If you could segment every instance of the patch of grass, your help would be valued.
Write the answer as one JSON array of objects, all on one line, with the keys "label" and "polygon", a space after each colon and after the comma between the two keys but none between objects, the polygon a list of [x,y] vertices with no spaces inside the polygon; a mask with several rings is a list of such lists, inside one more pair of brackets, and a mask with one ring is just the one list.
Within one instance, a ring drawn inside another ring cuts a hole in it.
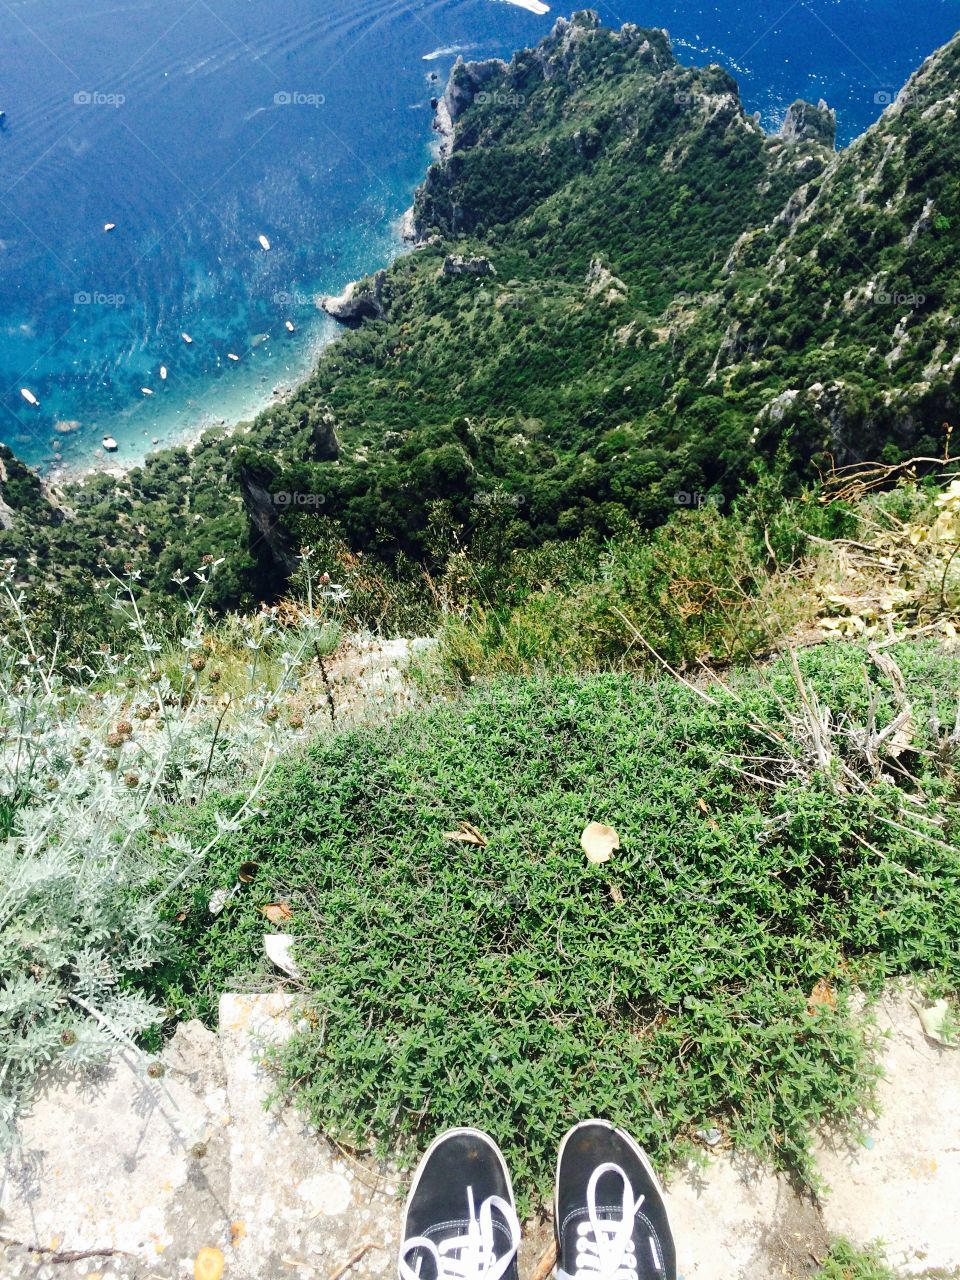
[{"label": "patch of grass", "polygon": [[[880,726],[896,710],[896,692],[859,646],[839,645],[808,651],[800,659],[805,692],[831,708],[832,763],[819,769],[803,727],[808,712],[786,661],[698,693],[676,680],[649,682],[627,675],[502,680],[398,722],[317,743],[281,765],[264,796],[260,820],[217,845],[199,875],[168,900],[172,934],[165,966],[144,977],[173,1014],[212,1016],[221,990],[264,980],[262,905],[281,898],[291,903],[308,1023],[278,1055],[280,1089],[293,1093],[314,1121],[343,1142],[413,1154],[440,1127],[461,1122],[485,1127],[502,1143],[524,1199],[548,1186],[557,1140],[572,1120],[598,1112],[624,1124],[661,1160],[691,1149],[698,1128],[717,1123],[734,1144],[806,1172],[809,1128],[824,1116],[855,1124],[876,1076],[868,1036],[850,1014],[849,990],[907,972],[935,970],[949,991],[960,987],[960,960],[951,923],[960,909],[957,784],[949,742],[927,724],[931,705],[957,705],[957,667],[931,646],[894,647],[916,713],[914,746],[877,782],[858,754],[856,726],[866,724],[874,685]],[[578,845],[583,826],[593,819],[616,827],[622,847],[607,865],[590,865]],[[261,867],[254,884],[214,918],[205,903],[250,858]],[[193,810],[177,820],[194,844],[214,825],[212,811]],[[464,819],[488,839],[485,848],[444,839]]]},{"label": "patch of grass", "polygon": [[160,678],[166,678],[173,689],[185,696],[215,695],[233,702],[256,696],[266,701],[288,697],[291,685],[289,655],[292,647],[303,650],[297,672],[301,684],[305,672],[319,659],[334,654],[343,636],[339,622],[331,618],[312,628],[308,645],[302,645],[298,618],[279,619],[268,611],[248,617],[233,614],[207,623],[204,628],[180,639],[167,638],[155,660],[154,667]]},{"label": "patch of grass", "polygon": [[878,1244],[869,1246],[864,1249],[858,1249],[843,1238],[835,1242],[819,1274],[822,1280],[897,1280],[897,1273],[886,1263],[882,1247]]},{"label": "patch of grass", "polygon": [[751,492],[724,514],[716,501],[680,510],[653,532],[628,522],[616,536],[601,544],[586,538],[515,553],[497,567],[492,557],[471,559],[463,607],[445,618],[434,658],[444,679],[456,683],[498,674],[529,675],[550,671],[649,670],[657,665],[653,652],[677,668],[695,667],[701,661],[726,664],[772,650],[795,628],[812,623],[820,604],[816,592],[808,588],[821,547],[807,536],[827,537],[855,531],[855,511],[841,502],[823,506],[807,496],[786,501],[776,474],[762,473]]}]

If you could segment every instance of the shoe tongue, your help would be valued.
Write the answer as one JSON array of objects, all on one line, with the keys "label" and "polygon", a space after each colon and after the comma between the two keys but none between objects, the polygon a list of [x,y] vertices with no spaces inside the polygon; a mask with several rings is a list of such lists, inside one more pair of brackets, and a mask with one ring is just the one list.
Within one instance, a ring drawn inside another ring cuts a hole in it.
[{"label": "shoe tongue", "polygon": [[[467,1238],[471,1224],[469,1219],[465,1217],[461,1219],[449,1219],[437,1226],[428,1228],[423,1234],[439,1248],[446,1242],[458,1240],[458,1247],[450,1252],[461,1257],[464,1251],[477,1247],[475,1242],[469,1242]],[[510,1230],[495,1211],[492,1217],[493,1238],[492,1243],[493,1253],[497,1259],[503,1256],[511,1249]]]},{"label": "shoe tongue", "polygon": [[[596,1206],[595,1215],[599,1222],[606,1226],[621,1225],[623,1216],[623,1203],[619,1201],[615,1204],[608,1205],[600,1204]],[[589,1221],[589,1211],[585,1208],[577,1214],[574,1220],[577,1224]]]}]

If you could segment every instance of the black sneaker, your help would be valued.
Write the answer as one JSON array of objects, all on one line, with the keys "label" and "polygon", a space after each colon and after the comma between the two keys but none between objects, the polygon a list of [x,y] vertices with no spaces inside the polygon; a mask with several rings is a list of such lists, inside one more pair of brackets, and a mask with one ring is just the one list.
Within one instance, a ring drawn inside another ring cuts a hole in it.
[{"label": "black sneaker", "polygon": [[604,1120],[587,1120],[575,1126],[565,1135],[559,1151],[555,1196],[554,1218],[558,1252],[557,1280],[676,1280],[675,1248],[660,1184],[645,1153],[628,1134]]},{"label": "black sneaker", "polygon": [[460,1128],[445,1132],[432,1143],[418,1167],[407,1202],[398,1264],[400,1280],[517,1280],[516,1254],[521,1234],[510,1178],[503,1156],[491,1138],[476,1129]]}]

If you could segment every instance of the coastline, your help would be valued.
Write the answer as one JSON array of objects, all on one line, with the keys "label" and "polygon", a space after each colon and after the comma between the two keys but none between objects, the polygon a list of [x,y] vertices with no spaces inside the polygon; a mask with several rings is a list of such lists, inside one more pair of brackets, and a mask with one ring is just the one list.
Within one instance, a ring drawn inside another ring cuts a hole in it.
[{"label": "coastline", "polygon": [[[240,426],[257,418],[261,413],[292,398],[313,372],[322,353],[338,339],[342,330],[338,324],[336,330],[315,340],[309,347],[305,370],[290,383],[278,383],[243,410],[230,412],[227,417],[215,412],[206,414],[181,431],[148,445],[134,457],[119,459],[111,452],[103,451],[90,460],[81,463],[67,462],[42,470],[34,468],[44,486],[54,489],[80,484],[93,477],[104,475],[120,480],[135,468],[143,466],[149,458],[173,449],[186,449],[191,455],[204,436],[216,431],[223,438],[229,438]],[[419,245],[414,216],[414,202],[387,222],[386,246],[395,250],[364,274],[369,275],[391,264],[404,254],[414,251]],[[431,137],[425,141],[429,156],[427,167],[449,156],[456,123],[447,103],[446,87],[431,118]],[[425,169],[414,189],[413,197],[427,174]],[[344,291],[348,291],[356,284],[356,280],[345,283]],[[317,293],[319,311],[319,298],[329,296]]]},{"label": "coastline", "polygon": [[[190,425],[148,444],[133,447],[137,456],[118,458],[114,453],[99,449],[94,458],[80,462],[67,462],[45,469],[33,468],[44,486],[55,490],[80,484],[91,478],[104,475],[120,480],[135,468],[141,467],[152,457],[171,450],[184,449],[191,455],[203,437],[214,432],[227,439],[243,425],[256,419],[262,413],[292,398],[312,374],[322,354],[339,338],[341,330],[338,325],[334,332],[318,333],[306,349],[303,369],[290,381],[277,382],[271,389],[251,397],[245,409],[228,409],[226,415],[216,410],[203,411]],[[415,246],[415,234],[413,230],[413,204],[399,216],[389,220],[387,245],[395,250],[380,266],[388,265]]]},{"label": "coastline", "polygon": [[[212,412],[204,413],[181,431],[143,446],[136,446],[136,456],[118,458],[114,453],[101,449],[92,460],[60,464],[44,470],[35,469],[44,483],[56,488],[80,483],[94,476],[107,475],[120,479],[133,469],[143,466],[148,458],[169,450],[184,448],[191,454],[203,437],[211,432],[219,432],[226,437],[270,407],[283,402],[292,396],[309,375],[309,370],[303,377],[290,384],[278,384],[268,393],[259,397],[246,411],[232,411],[228,417]],[[329,341],[315,344],[311,349],[311,370],[322,351],[336,339],[334,335]]]}]

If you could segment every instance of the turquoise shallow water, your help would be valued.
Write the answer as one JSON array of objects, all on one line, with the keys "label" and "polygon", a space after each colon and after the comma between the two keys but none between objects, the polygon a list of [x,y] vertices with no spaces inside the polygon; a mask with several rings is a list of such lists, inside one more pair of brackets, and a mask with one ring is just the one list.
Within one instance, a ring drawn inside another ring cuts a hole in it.
[{"label": "turquoise shallow water", "polygon": [[[103,435],[116,437],[119,463],[139,459],[154,440],[171,441],[207,423],[246,417],[304,374],[333,329],[313,299],[388,261],[399,249],[395,226],[430,158],[430,101],[456,56],[504,56],[546,34],[559,8],[542,17],[500,0],[97,0],[8,0],[0,43],[0,226],[0,438],[35,466],[83,466],[104,460]],[[958,0],[821,0],[691,3],[687,0],[627,0],[596,6],[610,26],[629,20],[669,28],[679,57],[692,62],[722,61],[740,77],[744,98],[772,127],[794,96],[825,97],[838,108],[845,140],[868,125],[918,62],[953,33],[960,21]]]}]

